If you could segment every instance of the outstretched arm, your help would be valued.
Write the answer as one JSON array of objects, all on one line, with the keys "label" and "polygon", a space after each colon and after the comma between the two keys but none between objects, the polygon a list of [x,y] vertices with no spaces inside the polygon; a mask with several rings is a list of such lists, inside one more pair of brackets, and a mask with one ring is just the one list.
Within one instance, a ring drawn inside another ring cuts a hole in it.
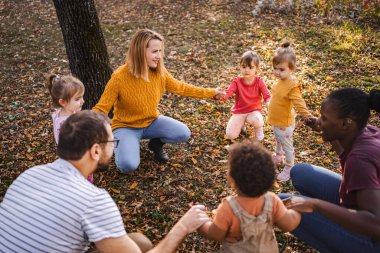
[{"label": "outstretched arm", "polygon": [[213,222],[209,221],[210,222],[207,222],[198,229],[198,233],[199,233],[206,238],[216,241],[220,241],[224,239],[226,237],[227,231],[222,230],[216,226]]},{"label": "outstretched arm", "polygon": [[153,253],[159,253],[163,252],[168,253],[175,253],[179,245],[186,236],[187,234],[192,232],[205,223],[206,222],[211,220],[203,210],[206,208],[202,205],[196,205],[191,207],[187,213],[179,220],[169,232],[163,240],[153,249],[148,252]]},{"label": "outstretched arm", "polygon": [[377,241],[380,241],[380,189],[366,189],[364,190],[359,190],[354,193],[358,204],[358,210],[349,209],[318,199],[297,197],[293,197],[283,200],[287,207],[300,212],[317,212],[340,225],[348,230],[359,233],[372,238]]},{"label": "outstretched arm", "polygon": [[295,86],[295,87],[291,89],[288,95],[289,99],[292,101],[293,105],[298,113],[304,118],[308,118],[311,116],[312,116],[308,109],[304,100],[302,97],[301,91],[301,87],[299,86]]},{"label": "outstretched arm", "polygon": [[285,215],[280,219],[276,221],[275,225],[284,232],[288,232],[294,230],[299,224],[301,220],[301,216],[300,213],[294,210],[288,209],[287,211],[286,209]]},{"label": "outstretched arm", "polygon": [[217,94],[217,90],[208,88],[199,87],[185,83],[175,79],[166,69],[165,71],[165,77],[166,81],[165,85],[165,89],[169,91],[170,92],[180,95],[185,96],[196,98],[211,98]]}]

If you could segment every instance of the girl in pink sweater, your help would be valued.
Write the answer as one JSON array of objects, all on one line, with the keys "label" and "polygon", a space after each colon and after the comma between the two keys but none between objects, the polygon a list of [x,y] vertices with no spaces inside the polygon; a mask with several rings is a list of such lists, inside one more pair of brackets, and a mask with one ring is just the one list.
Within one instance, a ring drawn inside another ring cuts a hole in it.
[{"label": "girl in pink sweater", "polygon": [[227,125],[226,133],[227,139],[234,139],[238,137],[245,123],[246,122],[254,127],[255,135],[256,140],[260,141],[264,138],[263,127],[263,118],[261,113],[263,100],[266,106],[269,102],[271,96],[265,84],[261,78],[257,76],[259,69],[259,58],[255,51],[247,51],[242,56],[239,64],[241,75],[234,78],[227,91],[226,94],[222,100],[225,101],[235,93],[235,103],[232,109],[232,115]]}]

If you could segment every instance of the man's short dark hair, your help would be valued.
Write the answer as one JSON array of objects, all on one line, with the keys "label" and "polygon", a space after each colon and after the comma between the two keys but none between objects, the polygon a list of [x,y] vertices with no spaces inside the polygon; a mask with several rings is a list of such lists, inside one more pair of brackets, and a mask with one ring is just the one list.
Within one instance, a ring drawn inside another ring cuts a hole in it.
[{"label": "man's short dark hair", "polygon": [[228,167],[230,176],[235,182],[236,187],[245,195],[249,197],[256,197],[260,196],[269,190],[270,190],[273,185],[275,176],[275,166],[270,152],[266,150],[266,148],[257,142],[253,142],[246,140],[241,143],[237,143],[232,145],[229,150]]},{"label": "man's short dark hair", "polygon": [[58,146],[57,148],[58,156],[63,159],[68,160],[76,161],[82,158],[85,153],[95,144],[104,142],[108,140],[109,136],[106,128],[106,124],[110,124],[110,119],[105,114],[98,112],[88,110],[84,110],[70,116],[63,124],[60,129]]}]

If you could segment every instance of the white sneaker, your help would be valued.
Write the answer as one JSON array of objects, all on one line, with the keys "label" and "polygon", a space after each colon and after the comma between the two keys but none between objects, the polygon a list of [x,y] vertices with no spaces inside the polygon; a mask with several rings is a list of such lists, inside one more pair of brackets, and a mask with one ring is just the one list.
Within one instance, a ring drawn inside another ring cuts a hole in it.
[{"label": "white sneaker", "polygon": [[277,179],[278,181],[285,182],[289,180],[290,178],[290,173],[292,166],[288,165],[285,165],[284,169],[282,170],[280,174],[278,174]]}]

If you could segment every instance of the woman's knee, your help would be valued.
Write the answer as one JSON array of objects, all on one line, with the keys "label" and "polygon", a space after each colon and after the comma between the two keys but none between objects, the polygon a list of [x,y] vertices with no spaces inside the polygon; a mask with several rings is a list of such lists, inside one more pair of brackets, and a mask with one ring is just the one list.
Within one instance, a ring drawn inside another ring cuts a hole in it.
[{"label": "woman's knee", "polygon": [[309,174],[311,166],[310,164],[301,163],[294,166],[293,166],[290,172],[290,177],[292,181],[293,186],[297,189],[297,187],[302,187],[306,182],[305,183],[306,180],[305,179],[309,178],[308,174]]},{"label": "woman's knee", "polygon": [[[189,140],[191,135],[191,132],[189,128],[185,125],[184,125],[174,134],[173,139],[174,142],[185,142]],[[172,142],[171,140],[170,142]]]},{"label": "woman's knee", "polygon": [[118,159],[115,157],[115,160],[116,166],[121,173],[130,173],[135,171],[138,167],[140,163],[140,159],[128,159],[124,158]]}]

